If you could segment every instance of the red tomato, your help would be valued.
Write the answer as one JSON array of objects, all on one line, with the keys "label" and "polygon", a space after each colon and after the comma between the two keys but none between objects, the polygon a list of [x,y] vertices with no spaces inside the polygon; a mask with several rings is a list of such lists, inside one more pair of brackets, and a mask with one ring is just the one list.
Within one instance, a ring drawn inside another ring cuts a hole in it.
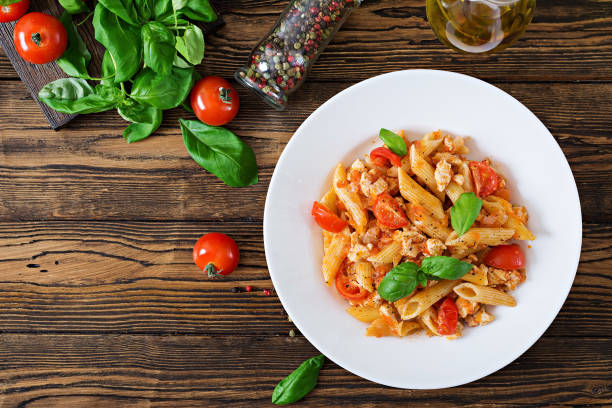
[{"label": "red tomato", "polygon": [[395,166],[400,167],[401,165],[401,157],[393,152],[389,149],[385,147],[378,147],[370,152],[370,158],[376,165],[385,166],[388,162]]},{"label": "red tomato", "polygon": [[225,234],[219,233],[210,233],[202,236],[195,244],[193,250],[193,258],[196,265],[202,270],[208,273],[209,278],[219,275],[228,275],[235,270],[238,264],[240,255],[238,247],[234,240]]},{"label": "red tomato", "polygon": [[377,197],[376,201],[373,207],[373,212],[379,223],[391,229],[397,229],[408,225],[408,219],[398,202],[388,193],[383,193]]},{"label": "red tomato", "polygon": [[471,161],[469,164],[474,182],[477,196],[483,198],[492,194],[499,188],[499,178],[493,169],[485,162],[477,162]]},{"label": "red tomato", "polygon": [[525,265],[525,257],[523,252],[519,246],[515,244],[503,245],[497,246],[490,250],[484,257],[484,262],[489,266],[500,269],[509,270],[523,268]]},{"label": "red tomato", "polygon": [[456,333],[456,329],[458,320],[458,309],[454,301],[450,297],[446,297],[438,309],[438,332],[442,335],[452,335]]},{"label": "red tomato", "polygon": [[191,105],[194,112],[201,121],[209,125],[216,126],[221,126],[231,121],[236,115],[239,109],[240,103],[238,94],[232,86],[223,78],[216,76],[208,76],[198,81],[193,88],[191,92]]},{"label": "red tomato", "polygon": [[27,12],[29,6],[30,0],[20,0],[22,1],[5,6],[0,6],[0,22],[8,22],[17,20]]},{"label": "red tomato", "polygon": [[369,292],[361,287],[356,285],[349,279],[344,270],[340,270],[336,275],[335,283],[336,289],[341,295],[350,300],[357,301],[361,300],[365,298],[369,295]]},{"label": "red tomato", "polygon": [[324,229],[331,232],[338,233],[342,231],[347,225],[347,222],[342,219],[328,210],[325,206],[315,201],[312,208],[312,215],[319,226]]},{"label": "red tomato", "polygon": [[20,56],[25,60],[35,64],[44,64],[55,60],[63,54],[67,45],[67,35],[66,30],[60,21],[54,17],[43,13],[33,12],[25,15],[18,21],[14,29],[13,38],[16,49]]}]

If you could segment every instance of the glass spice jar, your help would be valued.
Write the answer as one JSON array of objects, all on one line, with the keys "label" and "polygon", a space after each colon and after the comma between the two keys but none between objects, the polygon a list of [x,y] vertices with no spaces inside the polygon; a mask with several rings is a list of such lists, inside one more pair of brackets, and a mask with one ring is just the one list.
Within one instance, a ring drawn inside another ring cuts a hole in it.
[{"label": "glass spice jar", "polygon": [[313,64],[354,8],[358,7],[362,0],[292,0],[281,15],[272,29],[257,45],[250,54],[248,63],[236,71],[235,77],[238,82],[251,89],[277,110],[283,110],[286,106],[288,97],[301,86]]}]

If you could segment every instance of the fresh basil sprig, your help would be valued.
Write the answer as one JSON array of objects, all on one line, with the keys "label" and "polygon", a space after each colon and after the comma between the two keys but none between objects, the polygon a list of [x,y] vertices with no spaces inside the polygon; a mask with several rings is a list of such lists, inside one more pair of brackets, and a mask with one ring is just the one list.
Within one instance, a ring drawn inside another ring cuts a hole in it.
[{"label": "fresh basil sprig", "polygon": [[201,63],[204,55],[205,46],[203,33],[201,29],[194,25],[190,25],[185,30],[182,36],[178,36],[176,39],[176,49],[191,65],[197,65]]},{"label": "fresh basil sprig", "polygon": [[324,361],[324,357],[322,354],[311,358],[303,362],[298,368],[277,384],[273,392],[272,399],[272,403],[279,405],[284,405],[293,403],[298,401],[308,394],[317,384],[319,373]]},{"label": "fresh basil sprig", "polygon": [[470,271],[474,265],[456,259],[451,257],[441,256],[435,256],[423,259],[420,267],[416,264],[412,262],[406,262],[398,265],[388,272],[382,280],[377,289],[380,296],[387,301],[393,302],[403,298],[411,294],[416,288],[418,284],[425,286],[428,280],[436,280],[445,279],[452,280],[459,279]]},{"label": "fresh basil sprig", "polygon": [[394,153],[400,156],[405,156],[407,153],[407,147],[402,137],[391,131],[384,128],[380,128],[379,137],[390,150]]},{"label": "fresh basil sprig", "polygon": [[466,193],[462,193],[459,198],[454,204],[450,211],[451,217],[451,224],[456,233],[460,236],[466,233],[474,223],[482,207],[482,200],[476,196],[473,192],[468,192]]},{"label": "fresh basil sprig", "polygon": [[175,42],[175,37],[171,30],[164,25],[158,22],[150,22],[142,26],[141,33],[143,42],[144,60],[145,66],[150,68],[157,73],[161,75],[165,75],[169,73],[176,55]]},{"label": "fresh basil sprig", "polygon": [[253,150],[233,133],[225,128],[208,125],[198,121],[179,119],[184,142],[187,150],[195,162],[218,177],[228,185],[234,187],[244,187],[258,183],[258,171],[255,156]]},{"label": "fresh basil sprig", "polygon": [[124,96],[118,88],[107,86],[100,84],[93,88],[83,79],[75,78],[62,78],[47,84],[40,90],[38,95],[39,99],[52,108],[57,111],[69,114],[85,114],[105,111],[114,108],[123,100]]}]

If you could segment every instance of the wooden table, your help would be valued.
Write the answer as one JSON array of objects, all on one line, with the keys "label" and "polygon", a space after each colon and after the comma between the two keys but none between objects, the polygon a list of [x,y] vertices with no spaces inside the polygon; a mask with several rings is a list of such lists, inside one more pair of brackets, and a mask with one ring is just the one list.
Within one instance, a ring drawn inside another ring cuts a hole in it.
[{"label": "wooden table", "polygon": [[[0,58],[0,407],[188,407],[232,407],[269,405],[273,385],[316,351],[302,335],[288,337],[291,327],[276,296],[266,296],[260,289],[271,287],[262,242],[263,207],[268,184],[277,159],[299,124],[325,100],[356,82],[381,73],[410,68],[445,69],[479,77],[507,91],[529,107],[553,133],[571,165],[580,192],[584,226],[583,253],[574,286],[560,314],[542,338],[520,358],[495,374],[459,388],[429,391],[391,389],[364,380],[327,361],[318,386],[300,406],[333,406],[370,407],[378,405],[450,406],[537,405],[612,405],[612,249],[612,136],[612,5],[609,1],[539,0],[534,22],[516,46],[493,56],[464,56],[446,49],[437,41],[427,23],[423,1],[368,0],[350,18],[314,68],[310,78],[285,112],[274,112],[241,88],[242,110],[229,127],[254,148],[260,167],[260,184],[244,189],[231,189],[196,165],[184,149],[176,119],[186,115],[180,108],[167,114],[160,130],[147,141],[127,145],[120,135],[125,123],[113,112],[78,117],[62,131],[53,132],[3,54]],[[257,40],[275,20],[287,1],[234,0],[222,2],[227,25],[207,40],[207,55],[201,72],[230,78]],[[239,270],[224,280],[210,281],[192,265],[191,247],[200,234],[218,230],[234,237],[243,253]],[[230,289],[249,285],[259,289],[250,293],[234,293]]]}]

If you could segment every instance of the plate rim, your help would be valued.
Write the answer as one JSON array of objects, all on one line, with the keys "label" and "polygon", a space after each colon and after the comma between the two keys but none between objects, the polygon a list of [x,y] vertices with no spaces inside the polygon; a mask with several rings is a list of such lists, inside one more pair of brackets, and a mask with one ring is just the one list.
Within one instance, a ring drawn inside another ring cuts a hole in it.
[{"label": "plate rim", "polygon": [[[508,93],[496,86],[478,78],[468,75],[451,71],[430,69],[408,69],[394,71],[374,76],[354,84],[337,93],[318,107],[300,124],[283,150],[276,164],[267,190],[264,211],[263,228],[265,257],[270,277],[283,307],[294,324],[311,344],[315,348],[336,364],[354,375],[384,386],[401,389],[435,389],[450,388],[470,383],[488,376],[502,369],[520,357],[534,345],[544,334],[558,315],[567,300],[576,276],[581,254],[583,229],[581,204],[575,179],[567,158],[553,135],[539,118],[521,102]],[[524,349],[499,359],[492,369],[488,369],[471,376],[467,376],[459,381],[448,381],[435,386],[422,387],[406,386],[376,378],[351,366],[350,362],[341,361],[326,354],[326,347],[317,341],[313,341],[313,335],[303,328],[299,320],[294,319],[293,311],[288,307],[281,290],[279,291],[276,280],[272,271],[270,254],[269,233],[271,192],[278,180],[277,173],[287,158],[286,153],[299,135],[308,126],[311,121],[316,120],[317,113],[323,110],[341,96],[368,85],[373,82],[389,76],[420,75],[440,75],[470,81],[479,86],[483,86],[490,89],[519,107],[546,132],[552,140],[557,153],[563,157],[563,164],[571,179],[571,192],[577,205],[579,232],[575,240],[576,252],[572,258],[572,276],[563,292],[562,300],[552,317],[544,324],[538,327],[537,335],[532,335]]]}]

